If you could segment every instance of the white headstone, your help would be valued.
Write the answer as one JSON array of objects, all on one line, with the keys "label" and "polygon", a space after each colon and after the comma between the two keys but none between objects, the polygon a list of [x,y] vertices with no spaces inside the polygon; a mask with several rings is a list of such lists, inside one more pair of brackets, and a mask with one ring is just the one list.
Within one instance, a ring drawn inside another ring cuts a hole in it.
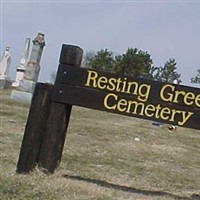
[{"label": "white headstone", "polygon": [[26,38],[26,39],[22,55],[20,61],[19,66],[18,64],[17,71],[15,81],[16,82],[13,82],[12,86],[14,87],[18,87],[20,82],[20,81],[24,79],[24,75],[26,67],[28,60],[30,45],[31,38],[30,40],[30,38]]},{"label": "white headstone", "polygon": [[10,51],[9,53],[10,48],[11,47],[7,46],[5,51],[1,59],[0,64],[0,78],[1,80],[5,80],[8,79],[8,75],[11,62],[11,58]]}]

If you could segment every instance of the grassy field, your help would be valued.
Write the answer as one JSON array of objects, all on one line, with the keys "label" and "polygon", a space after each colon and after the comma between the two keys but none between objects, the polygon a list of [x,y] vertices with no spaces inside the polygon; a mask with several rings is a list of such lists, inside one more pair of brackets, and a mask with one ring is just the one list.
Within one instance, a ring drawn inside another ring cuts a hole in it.
[{"label": "grassy field", "polygon": [[195,200],[200,199],[200,131],[178,127],[176,131],[169,132],[166,125],[162,127],[152,126],[151,121],[147,121],[78,107],[73,107],[70,123],[60,166],[53,175],[45,175],[37,168],[29,174],[25,175],[16,174],[15,172],[21,144],[29,110],[29,103],[17,102],[9,99],[11,90],[0,90],[0,115],[1,119],[0,144],[0,200],[7,200],[11,199],[24,200],[32,199],[33,200],[123,200],[171,200],[175,199],[184,200]]}]

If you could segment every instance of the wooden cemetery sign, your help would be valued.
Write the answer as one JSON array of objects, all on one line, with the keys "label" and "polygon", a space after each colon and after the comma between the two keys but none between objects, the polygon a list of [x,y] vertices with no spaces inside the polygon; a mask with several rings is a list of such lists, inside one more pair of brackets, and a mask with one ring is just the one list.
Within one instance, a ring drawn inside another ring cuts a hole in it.
[{"label": "wooden cemetery sign", "polygon": [[134,117],[192,128],[196,129],[200,129],[200,94],[199,89],[185,86],[153,81],[145,79],[126,76],[122,76],[118,74],[104,72],[91,69],[80,68],[83,50],[78,47],[69,45],[63,45],[60,57],[60,63],[57,74],[55,85],[50,85],[41,83],[37,83],[33,97],[22,145],[17,167],[17,172],[24,173],[31,171],[37,165],[52,173],[59,163],[61,158],[71,111],[72,105],[80,106]]},{"label": "wooden cemetery sign", "polygon": [[58,78],[55,87],[53,98],[54,101],[100,110],[111,112],[124,115],[156,121],[188,127],[200,129],[200,123],[199,125],[200,115],[199,111],[200,105],[200,96],[199,89],[178,85],[147,80],[139,78],[133,78],[116,74],[101,72],[91,69],[75,68],[68,66],[60,65],[58,73]]}]

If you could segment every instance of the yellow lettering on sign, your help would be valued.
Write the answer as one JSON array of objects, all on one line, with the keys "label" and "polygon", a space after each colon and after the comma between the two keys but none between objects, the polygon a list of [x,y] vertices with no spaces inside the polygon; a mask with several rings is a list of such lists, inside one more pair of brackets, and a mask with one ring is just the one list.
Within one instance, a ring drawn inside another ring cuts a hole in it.
[{"label": "yellow lettering on sign", "polygon": [[189,92],[185,94],[184,99],[184,103],[187,105],[192,105],[194,103],[195,97],[194,93],[190,92]]},{"label": "yellow lettering on sign", "polygon": [[150,92],[151,86],[146,84],[143,84],[139,87],[138,92],[138,100],[143,101],[141,102],[146,102],[148,99]]},{"label": "yellow lettering on sign", "polygon": [[169,118],[169,114],[170,116],[171,112],[170,108],[166,107],[162,108],[162,109],[160,113],[160,118],[164,120],[168,120]]},{"label": "yellow lettering on sign", "polygon": [[198,95],[197,95],[195,99],[195,103],[197,107],[200,107],[200,94]]},{"label": "yellow lettering on sign", "polygon": [[87,79],[85,85],[85,86],[92,87],[96,88],[97,86],[97,80],[96,80],[98,76],[98,73],[94,71],[88,70],[88,74]]},{"label": "yellow lettering on sign", "polygon": [[188,92],[181,90],[175,90],[175,86],[170,84],[167,84],[163,86],[160,91],[160,97],[163,101],[168,102],[179,104],[184,104],[188,106],[197,105],[195,106],[200,107],[200,94],[196,95],[192,92]]},{"label": "yellow lettering on sign", "polygon": [[97,84],[98,83],[97,85],[99,89],[105,89],[106,88],[107,78],[105,76],[101,76],[98,80]]},{"label": "yellow lettering on sign", "polygon": [[[159,119],[163,121],[171,122],[176,123],[181,126],[188,122],[191,117],[194,113],[192,112],[176,109],[168,107],[163,107],[159,104],[154,105],[152,104],[148,104],[148,100],[150,95],[151,89],[151,85],[144,83],[140,83],[133,81],[129,81],[127,77],[120,78],[101,76],[97,72],[92,70],[88,70],[87,80],[86,78],[85,86],[102,90],[112,91],[113,93],[107,93],[103,100],[103,105],[105,109],[110,110],[114,112],[125,113],[129,115],[139,115],[145,118],[150,118]],[[171,84],[166,84],[162,86],[160,91],[159,96],[162,101],[171,103],[180,104],[188,106],[192,106],[194,104],[198,107],[200,107],[200,94],[196,95],[192,92],[188,92],[181,90],[177,90],[175,85]],[[120,93],[129,95],[129,100],[125,97],[120,99]],[[130,95],[133,95],[134,100],[130,100]]]},{"label": "yellow lettering on sign", "polygon": [[115,110],[116,108],[116,104],[112,105],[108,105],[108,102],[109,98],[116,100],[118,99],[118,96],[112,93],[111,93],[107,95],[106,95],[104,99],[104,107],[109,110]]},{"label": "yellow lettering on sign", "polygon": [[191,117],[194,113],[181,110],[171,109],[168,107],[161,107],[161,105],[160,104],[156,105],[150,104],[145,105],[144,103],[130,100],[128,100],[121,98],[120,100],[119,96],[113,93],[110,93],[105,96],[104,101],[104,106],[106,109],[116,111],[122,113],[126,113],[136,115],[144,116],[144,117],[160,119],[165,120],[163,121],[177,122],[177,124],[181,126],[185,124]]},{"label": "yellow lettering on sign", "polygon": [[182,111],[182,121],[179,121],[178,124],[179,125],[181,126],[185,124],[190,118],[190,117],[195,113],[191,112]]},{"label": "yellow lettering on sign", "polygon": [[113,77],[109,78],[105,76],[101,76],[95,71],[91,70],[87,70],[88,73],[87,78],[85,85],[85,86],[99,89],[103,90],[107,90],[115,92],[120,93],[135,95],[139,101],[144,102],[146,102],[148,99],[150,93],[151,87],[151,85],[145,84],[146,83],[140,84],[138,82],[130,81],[127,80],[127,77],[121,78],[115,78]]},{"label": "yellow lettering on sign", "polygon": [[120,112],[125,112],[127,108],[127,100],[123,99],[120,99],[117,104],[117,110]]},{"label": "yellow lettering on sign", "polygon": [[145,112],[145,116],[149,117],[153,117],[155,115],[154,111],[155,113],[156,107],[154,105],[150,104],[146,106]]},{"label": "yellow lettering on sign", "polygon": [[174,91],[174,87],[175,88],[173,85],[167,84],[163,86],[160,92],[160,96],[162,100],[168,102],[172,102],[173,100],[173,93],[172,95],[169,91],[166,95],[165,93],[165,90],[168,89],[170,89],[170,91]]}]

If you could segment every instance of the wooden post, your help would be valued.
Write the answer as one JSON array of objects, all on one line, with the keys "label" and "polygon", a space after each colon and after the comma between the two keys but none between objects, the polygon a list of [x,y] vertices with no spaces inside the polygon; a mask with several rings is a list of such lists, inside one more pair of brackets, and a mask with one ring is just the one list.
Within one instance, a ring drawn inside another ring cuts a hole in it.
[{"label": "wooden post", "polygon": [[35,88],[29,113],[23,139],[20,153],[17,166],[17,170],[15,170],[19,173],[25,173],[29,172],[34,169],[38,161],[39,153],[42,140],[44,134],[44,130],[46,125],[47,116],[49,111],[50,101],[52,93],[53,87],[52,85],[41,83],[37,83]]},{"label": "wooden post", "polygon": [[[61,160],[63,148],[64,145],[69,121],[72,107],[72,105],[64,104],[55,102],[51,102],[50,109],[45,130],[45,135],[43,139],[40,151],[39,160],[39,166],[45,170],[47,172],[53,173],[56,167],[57,167]],[[83,51],[82,49],[76,46],[68,45],[63,45],[60,57],[60,64],[59,69],[62,65],[63,68],[66,65],[70,65],[76,67],[80,67]],[[56,83],[59,82],[59,77],[62,76],[60,70],[58,69],[56,80]]]}]

